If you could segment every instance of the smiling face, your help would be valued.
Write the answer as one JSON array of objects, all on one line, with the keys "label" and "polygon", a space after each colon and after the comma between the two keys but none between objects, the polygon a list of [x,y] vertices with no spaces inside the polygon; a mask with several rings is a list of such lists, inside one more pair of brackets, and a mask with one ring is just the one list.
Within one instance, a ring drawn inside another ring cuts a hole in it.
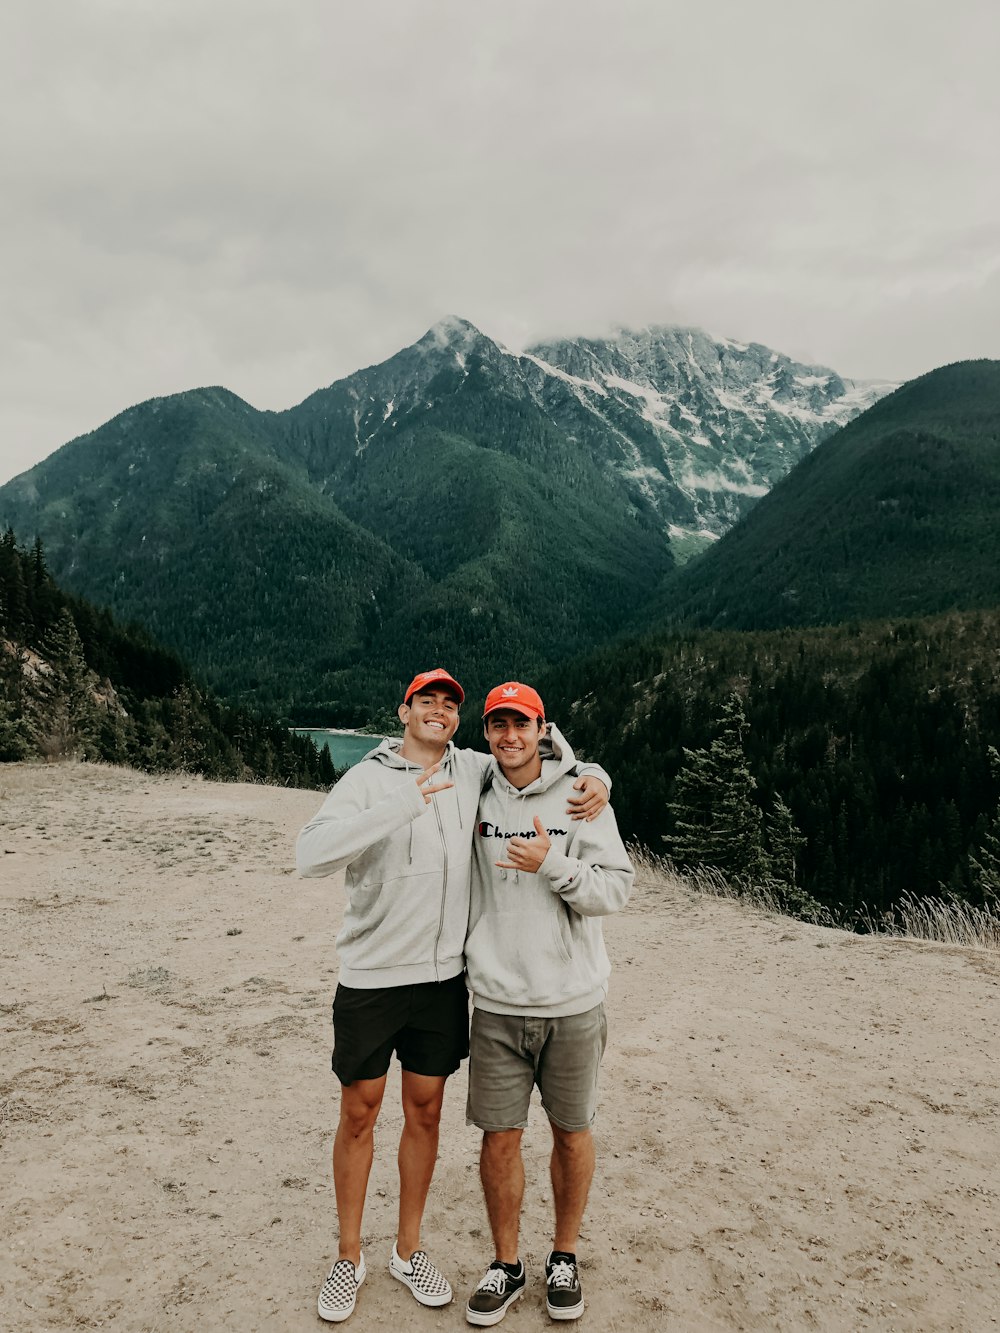
[{"label": "smiling face", "polygon": [[398,712],[408,738],[420,746],[438,747],[442,749],[453,736],[458,727],[460,719],[458,699],[451,689],[434,687],[413,693],[407,704],[400,705]]},{"label": "smiling face", "polygon": [[540,719],[526,716],[512,709],[497,709],[484,718],[484,731],[490,750],[508,781],[519,790],[536,780],[541,775],[541,758],[539,752],[539,743],[544,733],[545,724]]}]

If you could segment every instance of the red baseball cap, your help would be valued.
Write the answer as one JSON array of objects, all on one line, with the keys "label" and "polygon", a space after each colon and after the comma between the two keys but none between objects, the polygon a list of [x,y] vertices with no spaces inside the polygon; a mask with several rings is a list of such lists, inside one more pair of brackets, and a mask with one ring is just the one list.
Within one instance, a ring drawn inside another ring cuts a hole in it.
[{"label": "red baseball cap", "polygon": [[418,674],[411,682],[404,693],[404,702],[408,703],[414,693],[436,685],[442,685],[449,686],[457,694],[459,703],[464,702],[465,695],[461,686],[448,672],[441,668],[435,668]]},{"label": "red baseball cap", "polygon": [[507,682],[494,688],[488,695],[484,706],[483,717],[500,709],[509,709],[530,718],[545,719],[544,705],[540,696],[532,687],[519,682]]}]

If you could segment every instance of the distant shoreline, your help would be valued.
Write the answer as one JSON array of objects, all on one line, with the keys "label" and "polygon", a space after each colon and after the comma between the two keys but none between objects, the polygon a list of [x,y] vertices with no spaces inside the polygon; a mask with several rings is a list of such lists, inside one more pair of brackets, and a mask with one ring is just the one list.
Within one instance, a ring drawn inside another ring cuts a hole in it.
[{"label": "distant shoreline", "polygon": [[305,733],[351,736],[357,736],[376,740],[385,738],[383,733],[370,733],[355,729],[323,727],[291,727],[290,731],[297,734]]}]

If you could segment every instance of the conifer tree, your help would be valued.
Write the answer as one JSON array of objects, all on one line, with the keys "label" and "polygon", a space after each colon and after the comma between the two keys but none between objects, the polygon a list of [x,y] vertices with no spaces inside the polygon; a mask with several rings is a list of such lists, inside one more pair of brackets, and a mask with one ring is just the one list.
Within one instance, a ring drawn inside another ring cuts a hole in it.
[{"label": "conifer tree", "polygon": [[52,758],[75,754],[96,758],[96,742],[99,720],[99,711],[93,695],[94,679],[86,664],[82,645],[72,616],[68,609],[63,609],[41,644],[41,651],[46,670],[39,673],[34,689],[33,710],[42,752]]},{"label": "conifer tree", "polygon": [[15,761],[28,757],[33,751],[37,737],[25,710],[23,659],[21,651],[16,649],[12,651],[0,642],[0,762]]},{"label": "conifer tree", "polygon": [[766,820],[766,831],[771,875],[776,881],[790,886],[796,884],[797,854],[807,841],[795,823],[789,808],[780,795],[775,795],[774,808]]},{"label": "conifer tree", "polygon": [[756,783],[746,759],[743,737],[748,727],[741,698],[734,692],[725,701],[717,735],[708,749],[684,750],[684,763],[676,778],[668,808],[673,817],[674,830],[665,840],[673,857],[682,864],[712,866],[726,873],[758,878],[766,876],[771,868],[763,845],[763,815],[755,799]]},{"label": "conifer tree", "polygon": [[325,744],[319,752],[318,773],[318,784],[323,787],[331,787],[339,777],[333,764],[329,745]]},{"label": "conifer tree", "polygon": [[[999,803],[975,853],[970,852],[969,859],[972,881],[986,899],[1000,897],[1000,803]],[[988,757],[991,770],[995,778],[1000,779],[1000,752],[993,746],[988,746]]]},{"label": "conifer tree", "polygon": [[9,527],[0,539],[0,637],[12,643],[23,644],[26,640],[26,632],[28,621],[28,602],[21,556],[17,548],[13,531]]},{"label": "conifer tree", "polygon": [[205,746],[200,734],[200,709],[202,702],[198,692],[185,681],[175,692],[172,704],[172,744],[177,766],[187,771],[199,771],[205,762]]}]

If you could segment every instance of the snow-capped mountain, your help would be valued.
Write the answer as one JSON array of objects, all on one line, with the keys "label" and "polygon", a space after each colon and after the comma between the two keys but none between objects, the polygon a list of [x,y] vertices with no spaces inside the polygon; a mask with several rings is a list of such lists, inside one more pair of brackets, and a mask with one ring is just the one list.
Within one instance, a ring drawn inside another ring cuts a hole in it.
[{"label": "snow-capped mountain", "polygon": [[834,428],[844,425],[897,386],[892,383],[846,381],[829,368],[805,365],[760,344],[744,344],[711,336],[698,329],[658,326],[635,332],[622,329],[610,340],[567,340],[531,347],[520,360],[538,371],[534,381],[540,393],[553,397],[547,386],[555,376],[587,414],[622,440],[624,467],[670,517],[675,489],[689,502],[671,525],[674,538],[697,532],[706,537],[719,536]]},{"label": "snow-capped mountain", "polygon": [[572,445],[599,459],[616,480],[656,509],[679,559],[723,533],[827,434],[852,419],[896,386],[888,382],[845,380],[828,368],[801,364],[760,344],[742,344],[687,328],[659,326],[638,331],[620,330],[608,340],[569,339],[512,352],[464,320],[452,317],[434,326],[417,342],[380,365],[359,372],[308,399],[293,414],[320,412],[328,428],[346,408],[355,452],[360,455],[381,431],[412,423],[446,397],[463,393],[472,374],[476,386],[532,402]]},{"label": "snow-capped mountain", "polygon": [[447,319],[385,362],[349,375],[284,412],[261,412],[222,388],[198,389],[132,407],[0,488],[0,523],[43,538],[51,570],[73,591],[137,621],[187,657],[228,695],[288,706],[311,699],[347,718],[360,676],[369,680],[371,697],[390,697],[416,661],[462,661],[468,688],[511,674],[512,605],[545,607],[529,631],[518,622],[517,671],[540,670],[640,622],[677,565],[726,530],[833,427],[852,418],[889,386],[847,384],[830,370],[800,365],[759,345],[742,346],[687,329],[659,328],[509,350],[463,319]]}]

